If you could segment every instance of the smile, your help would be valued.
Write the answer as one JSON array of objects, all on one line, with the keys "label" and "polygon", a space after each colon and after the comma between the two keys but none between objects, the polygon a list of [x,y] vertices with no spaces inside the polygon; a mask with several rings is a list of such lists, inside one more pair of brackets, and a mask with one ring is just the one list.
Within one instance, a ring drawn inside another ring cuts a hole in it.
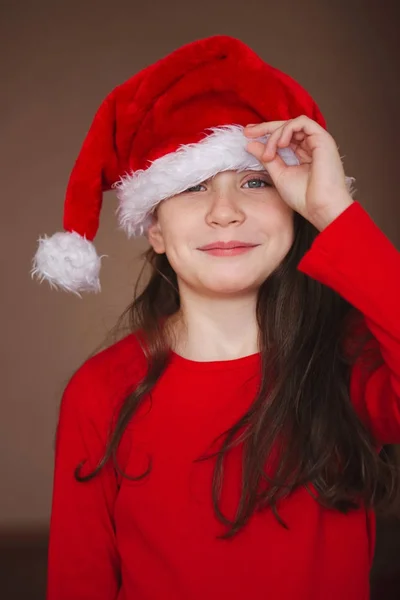
[{"label": "smile", "polygon": [[217,247],[206,249],[199,249],[204,253],[216,256],[233,256],[246,253],[250,251],[256,247],[256,245],[250,245],[252,246],[246,245],[248,246],[239,246],[227,248]]}]

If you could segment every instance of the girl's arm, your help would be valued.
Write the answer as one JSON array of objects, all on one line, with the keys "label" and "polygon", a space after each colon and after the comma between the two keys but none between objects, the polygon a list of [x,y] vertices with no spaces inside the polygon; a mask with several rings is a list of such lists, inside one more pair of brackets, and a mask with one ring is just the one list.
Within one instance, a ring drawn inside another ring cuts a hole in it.
[{"label": "girl's arm", "polygon": [[361,356],[353,368],[350,393],[356,410],[380,444],[400,443],[400,254],[364,209],[358,202],[355,202],[319,233],[312,246],[299,263],[298,269],[336,291],[363,314],[366,325],[374,336],[373,343],[382,359],[380,367],[368,371],[368,358]]},{"label": "girl's arm", "polygon": [[74,471],[81,461],[86,461],[81,472],[85,475],[97,465],[104,452],[109,422],[107,415],[107,403],[92,362],[88,361],[75,374],[67,386],[63,395],[56,440],[55,467],[48,565],[48,583],[47,600],[116,600],[119,587],[119,561],[113,523],[113,512],[117,491],[117,482],[113,467],[109,463],[94,479],[82,483],[75,480]]}]

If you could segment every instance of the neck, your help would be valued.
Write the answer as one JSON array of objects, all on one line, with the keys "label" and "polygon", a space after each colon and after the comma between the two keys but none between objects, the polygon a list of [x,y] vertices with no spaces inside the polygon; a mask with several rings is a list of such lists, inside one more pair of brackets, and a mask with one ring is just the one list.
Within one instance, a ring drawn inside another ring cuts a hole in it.
[{"label": "neck", "polygon": [[181,308],[177,313],[167,320],[167,329],[172,349],[178,354],[188,359],[198,361],[230,360],[250,355],[259,351],[258,342],[258,327],[256,319],[256,294],[231,297],[233,296],[217,297],[200,297],[185,293],[181,297]]}]

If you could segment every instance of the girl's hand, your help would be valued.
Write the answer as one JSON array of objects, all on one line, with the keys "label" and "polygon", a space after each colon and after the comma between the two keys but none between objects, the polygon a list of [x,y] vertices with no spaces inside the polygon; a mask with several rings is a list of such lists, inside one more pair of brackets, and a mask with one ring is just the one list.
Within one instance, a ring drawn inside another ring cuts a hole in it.
[{"label": "girl's hand", "polygon": [[[270,135],[265,144],[259,141],[250,141],[246,149],[261,162],[270,175],[275,186],[282,199],[294,210],[299,213],[320,230],[324,228],[354,202],[346,186],[345,173],[335,140],[325,129],[307,116],[303,115],[286,121],[274,121],[261,123],[254,126],[248,125],[244,130],[244,135],[250,139]],[[301,164],[294,166],[287,166],[277,152],[277,148],[291,147]]]}]

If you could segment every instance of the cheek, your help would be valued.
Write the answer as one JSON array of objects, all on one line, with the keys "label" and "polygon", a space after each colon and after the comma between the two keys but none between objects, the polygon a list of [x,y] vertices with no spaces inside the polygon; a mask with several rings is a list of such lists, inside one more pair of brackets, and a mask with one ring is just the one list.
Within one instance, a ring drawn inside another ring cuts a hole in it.
[{"label": "cheek", "polygon": [[169,248],[171,252],[181,246],[189,245],[193,236],[199,229],[199,217],[188,199],[179,197],[172,197],[162,202],[159,208],[159,221],[164,241],[167,249]]},{"label": "cheek", "polygon": [[258,224],[261,237],[266,240],[265,247],[265,266],[269,272],[278,266],[283,260],[292,246],[294,239],[294,211],[281,200],[264,207],[259,216]]},{"label": "cheek", "polygon": [[191,243],[190,234],[189,236],[190,229],[187,225],[187,222],[183,223],[182,220],[172,219],[167,230],[163,232],[165,252],[169,262],[177,274],[179,274],[183,271],[187,270],[190,264]]},{"label": "cheek", "polygon": [[184,203],[181,198],[172,197],[164,201],[159,205],[158,214],[158,218],[163,236],[167,244],[171,245],[175,240],[179,240],[185,232],[189,231],[197,224],[193,224],[194,219],[193,210],[190,209],[190,205],[187,200]]},{"label": "cheek", "polygon": [[258,208],[258,213],[256,216],[259,227],[268,238],[277,238],[283,236],[284,238],[293,237],[294,225],[294,211],[277,195],[269,201],[261,204]]}]

